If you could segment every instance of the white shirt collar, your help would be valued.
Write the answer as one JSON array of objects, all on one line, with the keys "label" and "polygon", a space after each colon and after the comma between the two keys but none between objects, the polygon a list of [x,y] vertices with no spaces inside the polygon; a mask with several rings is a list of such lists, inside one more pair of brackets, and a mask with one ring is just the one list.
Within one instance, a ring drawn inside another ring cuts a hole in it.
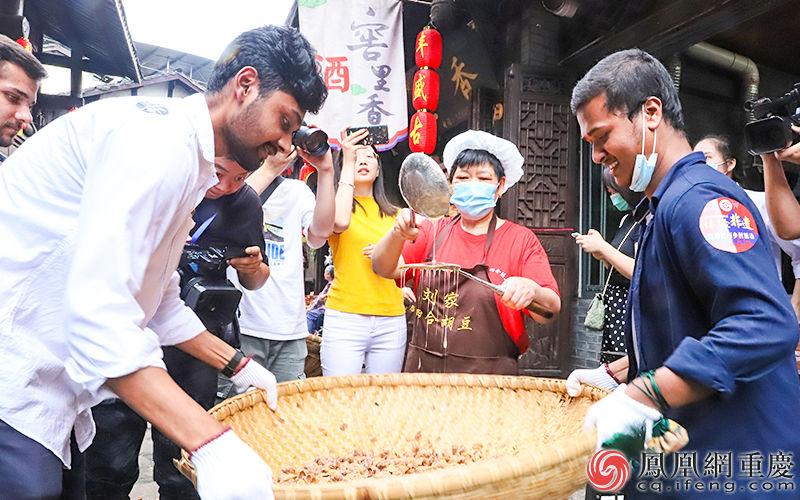
[{"label": "white shirt collar", "polygon": [[195,124],[200,147],[205,160],[213,164],[215,156],[214,137],[213,128],[207,103],[203,93],[197,93],[184,98],[184,102],[187,104],[188,112],[191,122]]}]

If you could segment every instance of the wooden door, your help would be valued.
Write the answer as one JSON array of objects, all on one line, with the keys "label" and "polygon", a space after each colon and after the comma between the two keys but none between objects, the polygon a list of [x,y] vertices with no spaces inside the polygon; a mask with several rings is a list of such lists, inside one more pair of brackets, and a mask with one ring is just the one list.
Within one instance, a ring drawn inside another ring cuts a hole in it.
[{"label": "wooden door", "polygon": [[578,225],[578,192],[576,122],[568,106],[573,83],[567,78],[520,65],[512,65],[505,76],[503,131],[504,137],[517,144],[525,160],[523,178],[501,198],[500,213],[502,217],[531,228],[537,234],[547,253],[561,293],[562,305],[560,315],[549,324],[539,325],[528,319],[530,347],[520,360],[520,372],[525,375],[546,376],[565,376],[569,369],[572,347],[573,304],[577,285],[576,246],[571,234]]}]

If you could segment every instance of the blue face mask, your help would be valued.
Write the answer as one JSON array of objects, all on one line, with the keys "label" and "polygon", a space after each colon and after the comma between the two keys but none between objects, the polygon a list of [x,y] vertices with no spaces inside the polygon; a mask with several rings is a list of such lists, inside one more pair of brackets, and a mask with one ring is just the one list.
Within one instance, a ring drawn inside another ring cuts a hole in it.
[{"label": "blue face mask", "polygon": [[657,153],[655,153],[656,143],[656,133],[654,130],[654,139],[653,150],[649,158],[645,157],[644,151],[645,145],[645,111],[643,105],[642,110],[642,118],[643,122],[642,129],[642,153],[637,155],[633,171],[630,189],[636,192],[643,192],[650,183],[656,165],[657,157]]},{"label": "blue face mask", "polygon": [[619,193],[612,193],[610,196],[611,201],[615,208],[619,211],[624,212],[630,209],[629,205]]},{"label": "blue face mask", "polygon": [[450,203],[456,206],[463,218],[469,220],[478,220],[489,214],[496,204],[496,200],[495,196],[497,185],[485,182],[475,181],[465,181],[453,184],[453,194],[450,199]]}]

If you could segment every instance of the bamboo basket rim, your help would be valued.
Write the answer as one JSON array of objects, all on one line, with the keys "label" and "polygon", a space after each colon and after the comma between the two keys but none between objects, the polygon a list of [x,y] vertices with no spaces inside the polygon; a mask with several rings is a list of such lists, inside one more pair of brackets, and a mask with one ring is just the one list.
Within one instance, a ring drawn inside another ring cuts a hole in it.
[{"label": "bamboo basket rim", "polygon": [[[273,484],[273,491],[277,498],[313,498],[322,500],[346,498],[365,498],[363,492],[375,490],[379,485],[381,490],[389,493],[388,498],[414,498],[454,492],[539,473],[556,468],[563,462],[577,459],[594,451],[596,439],[595,430],[578,432],[571,440],[558,440],[532,450],[525,450],[513,455],[483,460],[471,464],[427,471],[408,475],[377,478],[365,478],[346,482]],[[498,375],[411,373],[396,373],[317,377],[278,383],[278,397],[324,390],[373,386],[441,386],[494,388],[524,390],[542,390],[566,394],[566,381],[562,379]],[[210,414],[220,421],[262,402],[266,403],[265,391],[258,389],[235,396],[220,403],[209,410]],[[195,472],[186,451],[182,449],[182,457],[175,465],[195,483]],[[607,395],[608,391],[584,384],[580,396],[596,401]]]}]

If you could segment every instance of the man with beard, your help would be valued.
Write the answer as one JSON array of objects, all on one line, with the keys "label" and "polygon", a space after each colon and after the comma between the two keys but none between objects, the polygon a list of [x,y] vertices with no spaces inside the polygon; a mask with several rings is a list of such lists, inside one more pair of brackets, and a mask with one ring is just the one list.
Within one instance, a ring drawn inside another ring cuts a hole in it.
[{"label": "man with beard", "polygon": [[[578,395],[581,382],[615,390],[588,410],[586,424],[597,427],[597,446],[621,449],[643,464],[653,464],[639,454],[649,436],[659,437],[666,430],[664,416],[685,427],[689,441],[680,454],[664,457],[663,471],[687,470],[687,461],[706,465],[722,455],[729,457],[728,477],[716,477],[718,489],[704,487],[709,478],[690,476],[689,487],[682,488],[653,475],[631,471],[633,479],[624,490],[625,498],[651,498],[662,487],[660,498],[797,498],[791,455],[800,449],[800,434],[788,415],[800,415],[800,395],[793,351],[798,341],[797,318],[775,270],[760,213],[745,192],[733,181],[706,167],[704,153],[693,153],[685,135],[681,105],[671,79],[663,64],[642,50],[635,49],[613,53],[596,64],[574,87],[571,104],[583,137],[592,147],[592,160],[609,168],[618,184],[647,195],[633,214],[643,225],[628,300],[625,325],[628,356],[593,370],[575,370],[566,381],[569,394]],[[788,467],[784,475],[772,477],[785,482],[783,487],[748,479],[767,477],[778,462]],[[668,452],[678,448],[669,432],[652,448]],[[769,458],[770,468],[740,466],[749,456]],[[719,482],[729,479],[736,483],[736,492],[720,491]]]},{"label": "man with beard", "polygon": [[15,135],[32,121],[30,108],[35,102],[40,80],[47,76],[45,69],[37,59],[20,45],[4,35],[0,35],[0,146],[5,147],[10,146]]},{"label": "man with beard", "polygon": [[0,483],[9,498],[54,498],[62,492],[62,465],[68,469],[76,451],[86,449],[95,432],[89,408],[115,394],[177,444],[190,451],[197,474],[197,488],[201,498],[271,498],[271,470],[261,458],[178,387],[164,369],[160,345],[173,345],[218,369],[231,373],[238,386],[257,386],[274,392],[274,377],[256,363],[249,363],[233,348],[203,328],[202,323],[179,298],[177,265],[192,222],[190,213],[216,182],[214,157],[226,157],[253,171],[265,157],[291,148],[291,133],[299,128],[305,111],[317,112],[328,94],[316,67],[315,52],[295,28],[266,26],[240,34],[216,63],[206,92],[181,99],[124,98],[103,100],[59,118],[30,138],[0,169],[0,400]]}]

